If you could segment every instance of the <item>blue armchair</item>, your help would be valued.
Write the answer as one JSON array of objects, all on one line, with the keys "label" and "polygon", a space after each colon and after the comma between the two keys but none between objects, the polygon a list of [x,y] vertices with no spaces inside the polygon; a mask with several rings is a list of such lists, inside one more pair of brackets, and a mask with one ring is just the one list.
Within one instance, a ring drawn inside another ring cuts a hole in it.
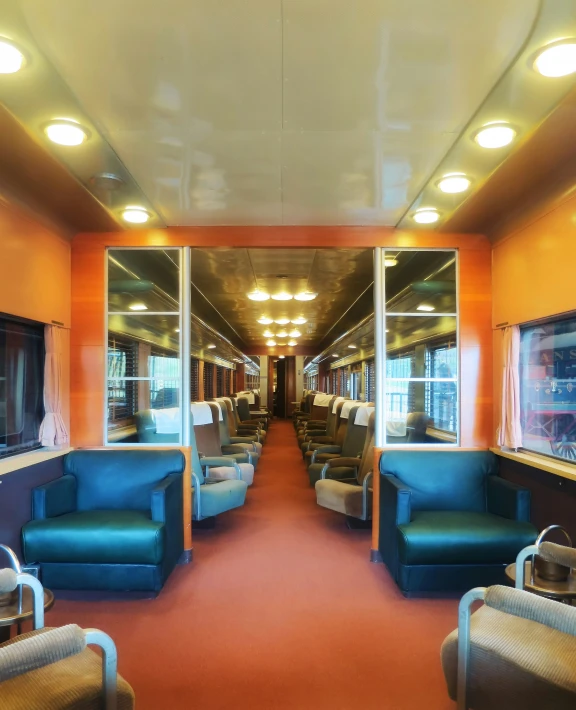
[{"label": "blue armchair", "polygon": [[530,492],[497,476],[498,466],[496,458],[491,452],[386,450],[380,457],[380,554],[397,584],[405,595],[434,592],[462,592],[474,587],[505,583],[505,566],[515,559],[522,548],[533,543],[537,536],[537,530],[530,522]]},{"label": "blue armchair", "polygon": [[186,461],[180,451],[93,451],[73,451],[64,458],[64,476],[33,490],[33,519],[22,528],[22,547],[26,563],[40,563],[43,585],[57,589],[134,591],[159,591],[183,553],[183,512],[182,477]]}]

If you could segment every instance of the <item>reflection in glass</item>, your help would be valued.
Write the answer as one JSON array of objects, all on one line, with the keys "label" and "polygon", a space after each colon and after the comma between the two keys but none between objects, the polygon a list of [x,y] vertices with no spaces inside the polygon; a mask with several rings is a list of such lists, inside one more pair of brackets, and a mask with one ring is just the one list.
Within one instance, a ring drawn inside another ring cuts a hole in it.
[{"label": "reflection in glass", "polygon": [[[108,294],[108,443],[179,443],[181,429],[180,394],[180,249],[110,249],[109,253]],[[134,304],[140,306],[138,310],[133,309]]]},{"label": "reflection in glass", "polygon": [[521,328],[520,366],[521,418],[524,448],[576,462],[576,317]]}]

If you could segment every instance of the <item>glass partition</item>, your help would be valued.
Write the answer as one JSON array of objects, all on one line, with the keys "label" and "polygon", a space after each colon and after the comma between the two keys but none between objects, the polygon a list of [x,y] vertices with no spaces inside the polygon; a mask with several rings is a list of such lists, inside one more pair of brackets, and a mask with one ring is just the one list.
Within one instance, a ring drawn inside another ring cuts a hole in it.
[{"label": "glass partition", "polygon": [[107,301],[108,323],[107,407],[108,411],[106,438],[108,444],[122,443],[154,444],[181,443],[181,389],[181,249],[128,249],[108,249],[108,297]]},{"label": "glass partition", "polygon": [[393,250],[385,252],[385,290],[386,296],[385,319],[386,338],[385,381],[385,402],[386,444],[456,444],[458,440],[458,374],[456,253],[452,251]]}]

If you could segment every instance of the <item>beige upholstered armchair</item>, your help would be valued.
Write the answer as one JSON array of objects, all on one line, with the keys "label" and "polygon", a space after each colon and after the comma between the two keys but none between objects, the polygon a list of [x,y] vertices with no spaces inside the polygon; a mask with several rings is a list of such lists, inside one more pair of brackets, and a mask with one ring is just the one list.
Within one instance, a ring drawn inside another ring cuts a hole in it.
[{"label": "beige upholstered armchair", "polygon": [[[131,710],[134,706],[134,695],[132,689],[117,673],[117,655],[114,643],[108,635],[101,631],[93,629],[84,630],[73,624],[53,629],[43,628],[44,611],[43,607],[44,595],[42,585],[33,577],[7,568],[0,571],[0,594],[14,592],[21,584],[30,586],[34,596],[34,631],[22,635],[0,644],[0,707],[4,710],[58,710],[76,708],[84,710]],[[99,646],[102,651],[102,659],[86,647],[91,644]]]},{"label": "beige upholstered armchair", "polygon": [[[472,589],[460,601],[458,629],[445,638],[441,651],[442,663],[450,697],[457,702],[458,710],[573,710],[576,706],[576,608],[522,590],[525,559],[535,553],[546,560],[572,568],[576,567],[576,550],[551,543],[542,543],[539,547],[529,546],[518,555],[516,589],[500,586]],[[471,605],[481,599],[484,603],[479,610],[471,615]]]}]

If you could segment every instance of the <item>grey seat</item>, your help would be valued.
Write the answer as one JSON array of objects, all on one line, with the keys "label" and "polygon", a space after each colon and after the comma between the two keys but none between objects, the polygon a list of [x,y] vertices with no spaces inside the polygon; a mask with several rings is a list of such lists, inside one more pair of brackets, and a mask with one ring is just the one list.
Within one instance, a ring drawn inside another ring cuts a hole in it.
[{"label": "grey seat", "polygon": [[[315,487],[318,505],[357,519],[365,521],[370,520],[372,516],[372,483],[374,436],[374,424],[375,414],[372,407],[366,428],[365,443],[361,458],[337,458],[327,461],[321,473],[322,479],[316,482]],[[330,479],[327,475],[331,468],[345,468],[354,467],[354,479],[346,481]]]},{"label": "grey seat", "polygon": [[[366,433],[366,426],[355,424],[357,410],[365,405],[349,401],[344,403],[341,414],[342,419],[348,417],[348,422],[342,445],[331,445],[321,446],[314,451],[308,471],[310,483],[313,487],[321,477],[324,465],[328,460],[336,458],[352,458],[357,459],[361,454],[364,448]],[[329,468],[326,477],[340,480],[353,478],[355,474],[355,467],[347,466]]]},{"label": "grey seat", "polygon": [[231,429],[230,426],[231,414],[228,408],[228,403],[222,398],[217,398],[215,401],[221,410],[223,416],[219,420],[219,430],[221,447],[223,452],[227,452],[229,447],[238,447],[244,450],[250,457],[250,461],[256,470],[260,455],[261,445],[258,445],[254,438],[234,436],[230,434]]},{"label": "grey seat", "polygon": [[[314,444],[318,441],[318,437],[324,437],[327,439],[321,443],[336,443],[332,440],[336,437],[340,416],[339,418],[342,403],[344,402],[345,397],[338,397],[334,396],[330,403],[324,430],[315,430],[314,432],[306,433],[304,441],[300,447],[304,458],[306,452],[318,447]],[[330,438],[332,441],[328,441]]]}]

